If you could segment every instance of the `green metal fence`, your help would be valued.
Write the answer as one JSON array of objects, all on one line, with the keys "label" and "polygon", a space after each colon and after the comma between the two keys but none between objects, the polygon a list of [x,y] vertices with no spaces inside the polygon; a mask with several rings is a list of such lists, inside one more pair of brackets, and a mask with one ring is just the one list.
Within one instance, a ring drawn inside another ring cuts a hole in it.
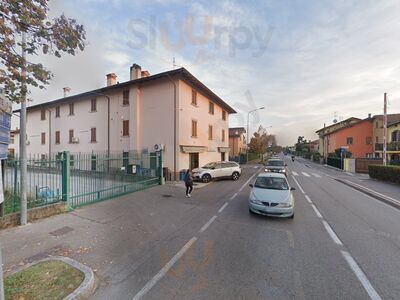
[{"label": "green metal fence", "polygon": [[[161,159],[159,153],[152,153],[131,151],[120,153],[110,153],[70,154],[66,152],[54,155],[49,159],[43,159],[39,157],[32,157],[27,160],[28,171],[27,176],[27,192],[28,208],[32,208],[62,201],[66,201],[72,208],[144,189],[159,184],[161,172]],[[20,175],[19,160],[5,160],[4,169],[4,185],[5,195],[4,210],[5,214],[17,212],[20,210]]]}]

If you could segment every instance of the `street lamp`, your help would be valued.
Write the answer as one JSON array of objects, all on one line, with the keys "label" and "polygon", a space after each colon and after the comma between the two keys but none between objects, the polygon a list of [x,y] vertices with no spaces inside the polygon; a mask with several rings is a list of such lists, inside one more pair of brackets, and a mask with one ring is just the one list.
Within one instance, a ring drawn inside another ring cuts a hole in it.
[{"label": "street lamp", "polygon": [[246,162],[248,162],[248,156],[249,140],[249,118],[250,114],[256,111],[265,109],[265,107],[261,107],[256,109],[255,109],[248,112],[247,119],[247,127],[246,144],[247,144],[246,151]]}]

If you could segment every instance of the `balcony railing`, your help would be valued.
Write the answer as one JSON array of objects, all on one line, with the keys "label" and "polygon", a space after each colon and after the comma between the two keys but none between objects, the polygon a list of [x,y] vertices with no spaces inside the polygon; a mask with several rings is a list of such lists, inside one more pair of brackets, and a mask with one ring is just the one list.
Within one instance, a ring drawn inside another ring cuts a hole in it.
[{"label": "balcony railing", "polygon": [[[400,151],[400,141],[395,141],[397,142],[391,142],[387,144],[387,151]],[[383,143],[376,143],[375,146],[375,151],[382,151],[383,149]]]}]

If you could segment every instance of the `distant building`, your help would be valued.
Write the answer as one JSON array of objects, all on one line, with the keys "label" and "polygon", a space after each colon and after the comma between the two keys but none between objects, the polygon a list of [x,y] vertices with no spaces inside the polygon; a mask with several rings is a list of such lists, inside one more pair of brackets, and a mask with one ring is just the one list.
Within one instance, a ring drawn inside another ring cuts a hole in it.
[{"label": "distant building", "polygon": [[229,155],[231,157],[236,157],[246,152],[246,138],[245,134],[246,132],[245,128],[241,127],[236,127],[234,128],[229,128],[229,146],[230,150]]},{"label": "distant building", "polygon": [[[374,145],[373,143],[374,148],[373,153],[374,151],[374,157],[379,158],[383,158],[383,138],[384,134],[383,127],[384,127],[383,120],[383,115],[376,115],[374,116],[373,117],[373,139]],[[400,120],[400,114],[388,114],[387,117],[387,122],[388,130],[393,124],[397,124]],[[388,134],[387,141],[391,140],[390,139],[389,131]]]},{"label": "distant building", "polygon": [[9,158],[14,158],[18,157],[19,149],[20,130],[18,129],[14,130],[11,130],[10,133],[10,143],[8,147],[8,154]]},{"label": "distant building", "polygon": [[154,152],[156,144],[165,144],[165,166],[171,170],[191,169],[212,161],[228,160],[229,147],[228,134],[229,115],[236,111],[184,68],[169,71],[153,75],[141,70],[140,65],[134,64],[130,69],[130,80],[122,83],[117,82],[117,76],[113,73],[107,75],[107,86],[102,88],[28,107],[27,114],[27,155],[39,155],[44,158],[61,151],[68,151],[72,153],[111,152],[121,153],[135,150],[137,151]]}]

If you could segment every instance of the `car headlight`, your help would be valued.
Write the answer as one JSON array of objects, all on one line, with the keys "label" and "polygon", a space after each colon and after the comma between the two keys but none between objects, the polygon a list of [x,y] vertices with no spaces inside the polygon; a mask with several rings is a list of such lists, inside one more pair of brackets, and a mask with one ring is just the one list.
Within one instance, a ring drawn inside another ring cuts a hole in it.
[{"label": "car headlight", "polygon": [[260,200],[254,199],[250,199],[250,201],[252,204],[261,205],[262,205],[262,202]]},{"label": "car headlight", "polygon": [[270,172],[270,169],[266,168],[265,171],[266,172]]},{"label": "car headlight", "polygon": [[283,169],[279,170],[279,172],[284,173],[285,171],[286,170]]},{"label": "car headlight", "polygon": [[282,203],[280,203],[276,206],[278,207],[283,208],[289,208],[293,206],[292,202],[286,202]]}]

